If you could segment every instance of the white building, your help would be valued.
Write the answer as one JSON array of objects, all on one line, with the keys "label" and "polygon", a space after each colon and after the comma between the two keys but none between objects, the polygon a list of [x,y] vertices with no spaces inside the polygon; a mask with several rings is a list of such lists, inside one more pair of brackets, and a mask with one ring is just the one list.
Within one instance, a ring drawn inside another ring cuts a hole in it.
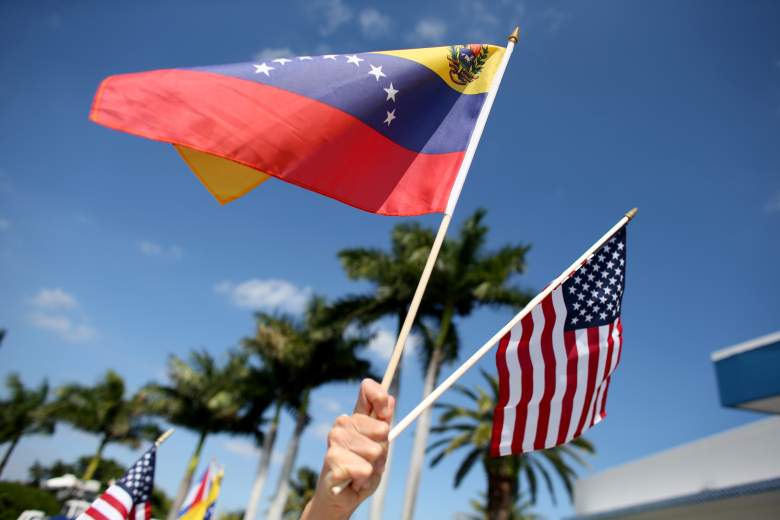
[{"label": "white building", "polygon": [[721,401],[724,406],[761,411],[775,416],[694,441],[602,472],[576,482],[574,491],[576,518],[580,520],[622,519],[629,520],[659,520],[663,519],[702,520],[740,519],[741,520],[780,520],[780,332],[715,352],[712,356],[716,371]]}]

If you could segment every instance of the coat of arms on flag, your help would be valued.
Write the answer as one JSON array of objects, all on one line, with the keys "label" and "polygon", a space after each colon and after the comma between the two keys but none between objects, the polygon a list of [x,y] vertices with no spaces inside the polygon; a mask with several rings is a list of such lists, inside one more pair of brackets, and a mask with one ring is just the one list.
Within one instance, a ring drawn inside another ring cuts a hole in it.
[{"label": "coat of arms on flag", "polygon": [[94,501],[86,511],[79,516],[77,520],[151,520],[151,504],[150,499],[154,484],[155,463],[157,446],[153,445],[150,449],[129,468],[125,475],[108,488],[103,494]]},{"label": "coat of arms on flag", "polygon": [[571,441],[605,417],[607,395],[612,374],[620,359],[622,341],[621,306],[625,284],[626,230],[624,226],[564,281],[548,295],[501,339],[496,355],[499,378],[499,400],[495,411],[490,453],[496,456],[513,454],[552,447]]}]

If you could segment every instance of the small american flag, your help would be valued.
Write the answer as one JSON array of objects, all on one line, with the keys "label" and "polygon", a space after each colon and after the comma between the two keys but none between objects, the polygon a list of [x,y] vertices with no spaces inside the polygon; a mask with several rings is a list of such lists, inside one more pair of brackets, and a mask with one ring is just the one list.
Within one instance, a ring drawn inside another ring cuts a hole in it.
[{"label": "small american flag", "polygon": [[151,507],[150,498],[154,483],[155,462],[156,446],[153,445],[142,457],[138,459],[122,478],[108,488],[101,496],[96,499],[86,511],[79,516],[76,520],[149,520],[151,516]]},{"label": "small american flag", "polygon": [[620,359],[622,342],[621,305],[624,288],[626,253],[626,230],[624,226],[542,301],[501,339],[496,358],[499,377],[499,399],[495,410],[490,452],[494,457],[548,448],[569,442],[606,417],[605,405],[611,376]]}]

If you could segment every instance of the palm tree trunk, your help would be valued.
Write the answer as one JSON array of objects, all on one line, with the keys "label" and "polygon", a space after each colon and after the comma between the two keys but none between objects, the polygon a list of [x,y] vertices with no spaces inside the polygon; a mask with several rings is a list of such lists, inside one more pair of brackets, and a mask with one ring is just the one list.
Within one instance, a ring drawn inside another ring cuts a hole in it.
[{"label": "palm tree trunk", "polygon": [[207,432],[201,432],[194,452],[190,459],[179,487],[176,497],[169,510],[167,520],[176,520],[180,509],[192,483],[193,475],[198,465],[201,452],[207,436]]},{"label": "palm tree trunk", "polygon": [[102,438],[100,442],[97,450],[90,461],[83,475],[81,480],[90,480],[94,475],[97,469],[102,457],[102,453],[105,447],[108,443],[108,437],[107,435]]},{"label": "palm tree trunk", "polygon": [[494,461],[489,460],[485,462],[488,484],[486,511],[488,520],[511,520],[514,506],[517,499],[517,476],[513,475],[511,471],[506,471],[506,464],[502,464],[503,461]]},{"label": "palm tree trunk", "polygon": [[[402,520],[411,520],[413,517],[420,480],[431,419],[431,408],[427,408],[420,416],[417,422],[404,499],[402,515]],[[444,358],[444,344],[452,319],[454,308],[448,304],[443,311],[440,323],[440,327],[426,372],[423,391],[423,398],[427,396],[433,391],[439,375]]]},{"label": "palm tree trunk", "polygon": [[301,404],[296,415],[296,422],[293,434],[289,442],[280,474],[274,499],[269,509],[267,520],[281,520],[289,493],[289,483],[295,461],[299,447],[300,439],[308,421],[307,413],[309,401],[309,395],[310,391],[306,390],[302,398]]},{"label": "palm tree trunk", "polygon": [[[393,443],[389,443],[385,467],[383,476],[377,489],[372,498],[369,513],[369,520],[381,520],[383,515],[385,498],[389,482],[389,476],[391,467],[392,457],[394,452]],[[389,394],[395,397],[397,404],[400,391],[400,386],[403,358],[397,366],[395,375],[391,382],[389,389]],[[398,316],[398,324],[396,338],[400,334],[400,330],[405,317],[403,313]]]},{"label": "palm tree trunk", "polygon": [[21,437],[21,433],[15,437],[13,439],[6,451],[3,457],[2,461],[0,461],[0,474],[1,476],[5,468],[12,452],[13,452],[19,441]]},{"label": "palm tree trunk", "polygon": [[278,428],[281,408],[281,402],[277,402],[275,408],[274,416],[267,430],[263,444],[255,479],[252,487],[249,500],[242,520],[255,520],[257,509],[267,477]]}]

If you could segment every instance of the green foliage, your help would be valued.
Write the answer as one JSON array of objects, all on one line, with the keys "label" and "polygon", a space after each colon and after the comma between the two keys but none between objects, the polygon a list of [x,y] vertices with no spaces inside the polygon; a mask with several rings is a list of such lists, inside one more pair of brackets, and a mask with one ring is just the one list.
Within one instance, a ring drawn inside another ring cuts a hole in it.
[{"label": "green foliage", "polygon": [[244,510],[238,510],[236,511],[226,512],[219,514],[218,520],[242,520],[244,516]]},{"label": "green foliage", "polygon": [[134,449],[138,448],[143,440],[153,440],[162,432],[156,424],[145,419],[147,411],[143,397],[139,394],[126,400],[124,381],[120,375],[110,370],[93,387],[75,383],[63,386],[57,390],[57,398],[52,407],[53,414],[58,419],[69,423],[80,430],[101,436],[101,444],[118,443],[127,445]]},{"label": "green foliage", "polygon": [[161,519],[167,516],[172,504],[171,499],[167,496],[163,490],[157,487],[154,487],[150,499],[152,510],[152,518],[156,518]]},{"label": "green foliage", "polygon": [[[489,520],[490,516],[488,512],[487,502],[485,493],[480,493],[480,499],[471,499],[469,503],[474,513],[458,515],[458,518],[464,520]],[[542,517],[530,511],[531,505],[530,501],[519,499],[514,505],[512,511],[510,511],[507,520],[541,520]]]},{"label": "green foliage", "polygon": [[18,374],[12,373],[6,378],[7,398],[0,401],[0,444],[13,441],[19,437],[31,434],[50,434],[54,432],[55,422],[48,413],[46,402],[49,390],[48,382],[44,381],[36,388],[26,388],[20,378]]},{"label": "green foliage", "polygon": [[307,391],[329,382],[355,380],[370,375],[370,362],[358,356],[357,350],[367,345],[368,337],[359,333],[351,335],[347,334],[348,320],[337,316],[322,298],[315,297],[310,300],[302,319],[287,315],[257,313],[257,329],[254,337],[243,339],[243,345],[246,351],[257,356],[266,370],[267,377],[275,379],[279,383],[271,385],[277,393],[275,400],[296,408],[300,407],[302,398]]},{"label": "green foliage", "polygon": [[216,359],[206,351],[192,351],[187,362],[176,356],[170,356],[168,364],[168,384],[150,383],[140,391],[149,412],[162,417],[175,424],[203,434],[222,432],[235,432],[245,426],[244,413],[249,405],[241,395],[249,370],[245,355],[230,353],[224,364],[218,363]]},{"label": "green foliage", "polygon": [[300,467],[297,472],[295,478],[290,480],[290,492],[283,512],[285,520],[294,520],[299,519],[306,505],[312,498],[316,489],[318,474],[310,468],[306,467]]},{"label": "green foliage", "polygon": [[56,515],[60,510],[60,505],[53,495],[48,492],[35,487],[13,482],[0,482],[0,520],[16,520],[20,514],[25,510],[32,509],[44,511],[46,515]]},{"label": "green foliage", "polygon": [[432,428],[431,432],[446,435],[432,443],[427,450],[434,453],[430,466],[435,466],[445,457],[463,448],[470,448],[455,473],[454,486],[457,487],[477,462],[481,462],[488,476],[489,496],[491,483],[502,478],[512,482],[511,491],[514,495],[508,503],[517,503],[521,487],[521,480],[525,482],[531,504],[536,502],[538,491],[538,481],[542,479],[554,504],[556,500],[553,478],[562,483],[570,499],[572,494],[573,482],[576,477],[575,465],[585,465],[583,454],[594,454],[593,444],[581,437],[561,446],[525,454],[492,458],[489,452],[494,410],[498,395],[498,383],[496,378],[482,371],[483,377],[488,384],[489,392],[477,387],[476,391],[460,386],[454,388],[469,402],[468,406],[445,404],[435,405],[441,412],[438,426]]},{"label": "green foliage", "polygon": [[[28,470],[32,483],[38,483],[44,480],[61,476],[68,473],[79,476],[84,474],[92,459],[92,456],[82,456],[74,463],[66,463],[61,460],[57,460],[48,466],[43,466],[37,460]],[[99,481],[103,487],[106,487],[110,481],[118,479],[125,474],[126,468],[119,462],[113,459],[102,458],[99,462],[91,479]]]}]

